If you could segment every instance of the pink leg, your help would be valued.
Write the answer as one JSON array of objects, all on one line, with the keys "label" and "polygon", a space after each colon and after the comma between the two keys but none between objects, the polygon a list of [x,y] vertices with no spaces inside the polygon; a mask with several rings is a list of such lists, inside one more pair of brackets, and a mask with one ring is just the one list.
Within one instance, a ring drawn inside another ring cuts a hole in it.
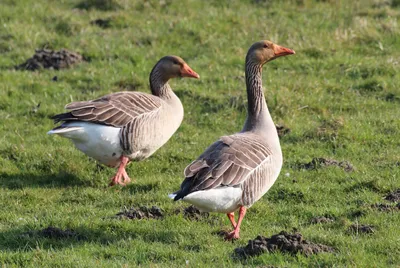
[{"label": "pink leg", "polygon": [[126,184],[127,184],[131,182],[131,180],[127,173],[125,169],[124,168],[123,173],[122,175],[124,180],[123,183]]},{"label": "pink leg", "polygon": [[[109,185],[109,186],[113,186],[114,185],[119,184],[124,186],[126,181],[128,183],[130,180],[125,170],[125,168],[129,162],[129,159],[125,156],[121,156],[120,161],[121,159],[120,165],[117,172],[115,176],[111,178],[111,182]],[[123,176],[124,180],[124,181],[121,180]]]},{"label": "pink leg", "polygon": [[232,213],[228,213],[227,215],[231,223],[233,228],[236,228],[236,224],[234,216],[234,212],[230,212]]},{"label": "pink leg", "polygon": [[225,239],[228,240],[238,239],[239,238],[240,228],[241,223],[246,213],[246,207],[240,207],[239,212],[239,216],[237,224],[233,231],[226,235]]}]

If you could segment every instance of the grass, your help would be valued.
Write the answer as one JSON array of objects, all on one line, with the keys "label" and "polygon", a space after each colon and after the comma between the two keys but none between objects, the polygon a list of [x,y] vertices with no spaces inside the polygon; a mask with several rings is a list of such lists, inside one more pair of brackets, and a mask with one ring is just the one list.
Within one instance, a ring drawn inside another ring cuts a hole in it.
[{"label": "grass", "polygon": [[[382,197],[400,187],[399,151],[400,141],[400,78],[399,66],[400,56],[399,1],[370,0],[360,1],[313,1],[309,0],[277,1],[193,1],[138,1],[116,0],[19,1],[3,0],[0,10],[0,206],[0,266],[118,267],[123,266],[212,266],[269,265],[281,267],[317,266],[396,267],[400,266],[400,211],[382,212],[371,208],[372,204],[385,203]],[[190,221],[173,212],[185,204],[171,202],[166,195],[179,187],[184,167],[221,135],[233,133],[241,129],[246,115],[245,89],[243,68],[245,53],[252,42],[267,39],[296,50],[297,55],[278,59],[265,66],[263,75],[267,101],[275,122],[289,127],[292,131],[281,139],[284,161],[282,172],[272,189],[248,211],[242,228],[241,240],[229,244],[213,233],[230,226],[225,215],[213,214],[209,220]],[[107,188],[108,179],[115,170],[101,167],[74,148],[68,140],[45,135],[53,126],[50,116],[63,111],[63,106],[70,101],[91,99],[112,92],[130,89],[148,92],[148,74],[157,60],[167,54],[180,55],[201,76],[200,80],[179,79],[170,83],[185,107],[185,118],[181,127],[168,143],[149,159],[129,166],[128,172],[137,182],[125,187]],[[267,236],[295,228],[307,239],[335,247],[338,253],[309,256],[279,254],[266,254],[246,260],[232,259],[233,248],[244,245],[259,234]],[[88,61],[68,70],[17,71],[12,68],[33,55],[35,49],[43,47],[55,49],[67,48],[83,54]],[[163,220],[121,220],[113,218],[124,206],[160,206],[167,214]],[[315,156],[350,161],[356,170],[349,173],[335,166],[306,171],[298,168],[302,164],[310,162]],[[51,239],[38,235],[25,235],[28,231],[44,229],[49,226],[74,230],[84,238]],[[348,227],[354,223],[375,225],[375,234],[348,233]],[[335,223],[310,224],[312,217],[325,215],[335,218]],[[108,22],[102,28],[90,22],[102,18]]]}]

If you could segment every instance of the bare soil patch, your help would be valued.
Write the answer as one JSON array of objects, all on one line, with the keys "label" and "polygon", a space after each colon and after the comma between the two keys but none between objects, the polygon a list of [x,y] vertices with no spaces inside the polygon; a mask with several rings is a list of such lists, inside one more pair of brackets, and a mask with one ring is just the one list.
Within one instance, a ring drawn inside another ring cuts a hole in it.
[{"label": "bare soil patch", "polygon": [[385,195],[385,200],[392,202],[396,202],[400,201],[400,189],[398,189],[390,193],[386,196]]},{"label": "bare soil patch", "polygon": [[94,20],[90,22],[92,25],[96,25],[101,28],[110,28],[111,24],[111,19],[103,19],[99,18],[99,19]]},{"label": "bare soil patch", "polygon": [[311,221],[312,224],[322,224],[334,222],[334,219],[328,217],[322,216],[318,216],[311,219]]},{"label": "bare soil patch", "polygon": [[209,218],[209,213],[207,212],[202,212],[197,208],[195,206],[191,205],[191,206],[181,209],[177,209],[174,214],[178,214],[183,213],[184,217],[185,218],[194,221],[198,221],[204,219]]},{"label": "bare soil patch", "polygon": [[282,230],[279,234],[274,235],[269,238],[262,236],[258,236],[253,240],[249,240],[248,244],[244,247],[235,248],[234,254],[240,258],[246,258],[260,255],[267,252],[274,252],[278,251],[295,255],[295,254],[300,253],[309,256],[313,254],[317,254],[323,252],[335,252],[335,249],[329,246],[321,244],[316,244],[303,239],[302,234],[298,233],[290,234]]},{"label": "bare soil patch", "polygon": [[354,170],[354,168],[350,162],[346,161],[339,161],[334,159],[322,158],[314,158],[308,163],[298,165],[300,169],[313,170],[315,170],[324,167],[333,166],[337,166],[343,168],[345,172],[350,172]]},{"label": "bare soil patch", "polygon": [[371,208],[383,212],[387,212],[396,211],[400,209],[400,201],[398,204],[394,206],[390,204],[387,204],[379,203],[371,205]]},{"label": "bare soil patch", "polygon": [[122,211],[116,214],[115,216],[120,219],[161,219],[164,217],[164,213],[162,209],[156,206],[154,206],[150,207],[142,206],[138,208],[132,207],[128,209],[126,208]]},{"label": "bare soil patch", "polygon": [[375,227],[372,225],[357,224],[353,224],[348,228],[348,232],[353,233],[371,234],[375,232]]},{"label": "bare soil patch", "polygon": [[55,51],[48,49],[40,49],[36,50],[34,55],[21,65],[16,66],[16,69],[23,70],[28,70],[33,71],[43,69],[43,68],[48,69],[54,69],[59,70],[64,68],[68,68],[85,60],[83,58],[79,53],[71,51],[64,49],[59,50],[61,51]]}]

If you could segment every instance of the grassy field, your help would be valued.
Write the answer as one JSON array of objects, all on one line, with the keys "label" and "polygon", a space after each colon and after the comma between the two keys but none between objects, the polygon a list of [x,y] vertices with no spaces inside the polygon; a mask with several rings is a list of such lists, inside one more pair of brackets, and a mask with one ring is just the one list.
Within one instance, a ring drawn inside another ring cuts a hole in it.
[{"label": "grassy field", "polygon": [[[289,267],[311,266],[332,267],[400,267],[400,210],[380,211],[373,204],[397,205],[383,199],[388,193],[400,188],[400,48],[400,2],[395,0],[334,1],[288,0],[177,1],[167,0],[134,1],[122,0],[44,0],[28,1],[0,0],[0,207],[0,266],[126,267],[131,266],[238,266],[243,265]],[[188,205],[172,202],[166,195],[179,188],[184,167],[221,135],[233,133],[241,129],[246,115],[246,101],[243,65],[245,54],[252,42],[266,38],[296,51],[294,56],[281,58],[266,65],[263,75],[267,101],[275,123],[289,127],[291,132],[280,139],[285,162],[280,177],[268,193],[248,211],[242,226],[241,239],[231,244],[214,233],[230,227],[226,215],[214,214],[199,221],[191,221],[173,212]],[[54,126],[50,116],[62,112],[65,104],[71,101],[84,100],[123,90],[148,91],[148,73],[159,58],[169,54],[180,55],[201,76],[201,80],[177,79],[170,83],[185,107],[185,117],[182,126],[166,145],[147,160],[129,165],[128,172],[137,181],[126,187],[105,187],[115,170],[101,167],[80,152],[66,139],[47,136],[46,132]],[[232,257],[233,250],[259,235],[270,236],[283,230],[290,231],[297,229],[308,240],[337,248],[336,252],[309,256],[274,253],[243,260]],[[65,48],[81,53],[88,61],[66,70],[42,70],[34,72],[13,69],[34,54],[35,49],[44,47],[57,50]],[[124,208],[155,205],[163,209],[166,216],[160,220],[121,220],[113,216]],[[350,161],[355,171],[349,172],[338,166],[321,167],[311,170],[300,168],[316,157]],[[39,231],[50,226],[72,230],[79,235],[62,239],[44,237]],[[371,234],[347,231],[352,224],[372,225],[375,231]],[[311,219],[318,216],[326,216],[335,220],[329,223],[312,224]],[[108,20],[102,27],[92,23],[96,19]]]}]

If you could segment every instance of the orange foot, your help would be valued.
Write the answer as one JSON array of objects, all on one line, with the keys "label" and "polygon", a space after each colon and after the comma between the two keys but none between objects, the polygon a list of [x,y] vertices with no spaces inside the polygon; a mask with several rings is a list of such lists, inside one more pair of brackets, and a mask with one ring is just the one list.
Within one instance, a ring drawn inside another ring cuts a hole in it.
[{"label": "orange foot", "polygon": [[228,217],[231,222],[232,226],[233,226],[234,230],[229,233],[225,236],[225,240],[232,240],[239,239],[240,227],[241,224],[244,217],[246,213],[247,208],[242,206],[239,210],[239,216],[237,224],[236,223],[234,219],[234,213],[232,212],[227,214]]},{"label": "orange foot", "polygon": [[[129,162],[129,159],[125,156],[121,156],[120,161],[121,159],[120,165],[117,172],[115,176],[112,177],[109,186],[113,186],[118,184],[124,186],[129,183],[131,182],[131,180],[127,174],[125,168]],[[123,177],[123,181],[122,179]]]},{"label": "orange foot", "polygon": [[226,240],[230,241],[231,240],[236,240],[240,238],[239,234],[239,230],[238,229],[234,229],[236,230],[230,232],[226,234],[225,239]]}]

